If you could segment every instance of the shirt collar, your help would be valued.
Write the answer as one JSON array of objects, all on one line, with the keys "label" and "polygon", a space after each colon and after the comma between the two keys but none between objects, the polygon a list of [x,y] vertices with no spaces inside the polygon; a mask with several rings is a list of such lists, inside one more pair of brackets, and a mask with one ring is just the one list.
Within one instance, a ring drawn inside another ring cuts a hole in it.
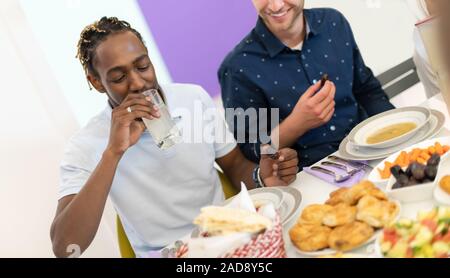
[{"label": "shirt collar", "polygon": [[[256,34],[260,40],[266,48],[272,58],[273,57],[280,53],[280,52],[287,47],[267,28],[267,27],[261,18],[259,16],[255,29]],[[306,38],[308,38],[312,35],[317,35],[317,30],[315,25],[314,27],[313,15],[310,10],[306,9],[303,12],[305,18],[306,26]]]}]

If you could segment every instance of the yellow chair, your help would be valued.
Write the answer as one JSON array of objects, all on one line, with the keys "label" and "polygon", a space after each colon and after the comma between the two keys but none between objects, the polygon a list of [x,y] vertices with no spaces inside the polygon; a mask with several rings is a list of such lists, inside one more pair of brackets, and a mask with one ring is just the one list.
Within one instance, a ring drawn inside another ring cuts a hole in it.
[{"label": "yellow chair", "polygon": [[[122,258],[135,258],[136,256],[129,241],[127,237],[120,219],[117,214],[116,224],[118,239],[119,248],[120,252]],[[225,197],[227,199],[237,194],[238,190],[234,187],[226,176],[219,169],[218,171],[219,177],[221,182]]]}]

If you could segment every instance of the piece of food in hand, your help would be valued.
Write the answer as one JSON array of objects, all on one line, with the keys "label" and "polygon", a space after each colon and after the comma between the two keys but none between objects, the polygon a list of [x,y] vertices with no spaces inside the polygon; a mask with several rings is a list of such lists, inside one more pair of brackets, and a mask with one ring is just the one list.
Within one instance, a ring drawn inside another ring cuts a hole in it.
[{"label": "piece of food in hand", "polygon": [[320,88],[323,88],[326,82],[327,80],[328,82],[329,78],[328,74],[324,74],[321,79],[320,84]]},{"label": "piece of food in hand", "polygon": [[359,246],[364,243],[372,237],[374,233],[374,229],[369,225],[363,222],[356,221],[336,228],[329,234],[328,243],[330,247],[336,250],[343,251],[347,251],[355,248]]},{"label": "piece of food in hand", "polygon": [[326,213],[323,218],[323,224],[330,227],[334,227],[344,225],[355,221],[356,217],[356,213],[357,211],[356,207],[343,203],[339,203],[341,204],[336,205],[333,209]]},{"label": "piece of food in hand", "polygon": [[268,218],[256,213],[245,210],[225,207],[208,206],[201,209],[201,214],[194,220],[194,224],[198,225],[202,231],[208,233],[208,235],[213,236],[227,235],[240,232],[249,233],[258,233],[272,228],[272,221]]},{"label": "piece of food in hand", "polygon": [[448,194],[450,194],[450,175],[446,176],[444,176],[440,181],[439,185],[442,190]]},{"label": "piece of food in hand", "polygon": [[328,247],[328,239],[331,232],[331,228],[325,226],[317,225],[308,225],[296,224],[289,232],[291,240],[297,248],[303,251],[307,252],[311,252],[320,250]]},{"label": "piece of food in hand", "polygon": [[360,200],[357,206],[357,212],[356,219],[364,222],[375,228],[381,228],[386,226],[394,221],[399,212],[399,208],[397,204],[393,202],[387,201],[383,201],[379,200],[373,196],[367,195]]},{"label": "piece of food in hand", "polygon": [[304,208],[298,221],[299,224],[306,224],[321,225],[323,221],[325,214],[334,209],[333,208],[333,207],[329,205],[325,205],[315,204],[314,205],[310,205],[305,208]]}]

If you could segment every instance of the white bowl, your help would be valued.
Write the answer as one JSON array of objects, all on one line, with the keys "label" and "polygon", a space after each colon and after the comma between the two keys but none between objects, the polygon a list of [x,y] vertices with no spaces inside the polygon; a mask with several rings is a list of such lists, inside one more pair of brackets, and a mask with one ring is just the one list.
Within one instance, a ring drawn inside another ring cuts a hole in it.
[{"label": "white bowl", "polygon": [[[431,114],[429,109],[422,107],[407,107],[388,111],[372,117],[362,122],[353,129],[349,135],[349,140],[355,145],[360,147],[377,148],[386,148],[400,144],[406,141],[415,135],[419,129],[421,129],[430,120]],[[376,131],[389,126],[406,122],[411,122],[415,124],[416,128],[400,136],[375,144],[368,144],[366,139]]]},{"label": "white bowl", "polygon": [[[385,186],[389,183],[389,179],[382,179],[377,169],[381,168],[382,170],[386,161],[393,163],[402,151],[409,152],[416,148],[422,149],[434,145],[437,141],[442,145],[450,145],[450,137],[442,137],[440,138],[436,138],[427,140],[414,145],[404,149],[391,155],[382,161],[376,166],[373,169],[369,175],[368,180],[372,182],[378,186]],[[441,162],[450,157],[450,152],[449,152],[441,156]]]},{"label": "white bowl", "polygon": [[[272,188],[267,187],[263,188],[259,188],[250,190],[248,192],[252,201],[256,208],[265,205],[271,202],[276,210],[280,209],[281,206],[284,200],[284,196],[282,191],[276,188]],[[225,206],[229,204],[234,197],[228,199],[222,204]]]},{"label": "white bowl", "polygon": [[423,201],[433,199],[433,193],[435,185],[434,182],[425,183],[401,188],[393,189],[392,188],[396,181],[395,177],[391,176],[386,187],[386,193],[389,197],[406,203]]},{"label": "white bowl", "polygon": [[439,184],[441,180],[444,176],[450,175],[450,156],[448,156],[442,160],[440,166],[435,182],[434,197],[437,202],[444,205],[449,205],[450,207],[450,194],[449,194],[443,190],[441,188]]}]

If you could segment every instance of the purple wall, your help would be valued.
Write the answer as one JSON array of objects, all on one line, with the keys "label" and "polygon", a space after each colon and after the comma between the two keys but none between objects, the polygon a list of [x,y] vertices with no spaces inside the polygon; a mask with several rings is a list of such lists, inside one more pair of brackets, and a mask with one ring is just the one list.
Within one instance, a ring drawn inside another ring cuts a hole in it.
[{"label": "purple wall", "polygon": [[256,12],[250,0],[137,0],[147,21],[147,22],[174,82],[200,84],[208,91],[211,96],[216,96],[220,94],[220,88],[217,78],[217,71],[222,61],[226,55],[255,25],[257,17]]}]

